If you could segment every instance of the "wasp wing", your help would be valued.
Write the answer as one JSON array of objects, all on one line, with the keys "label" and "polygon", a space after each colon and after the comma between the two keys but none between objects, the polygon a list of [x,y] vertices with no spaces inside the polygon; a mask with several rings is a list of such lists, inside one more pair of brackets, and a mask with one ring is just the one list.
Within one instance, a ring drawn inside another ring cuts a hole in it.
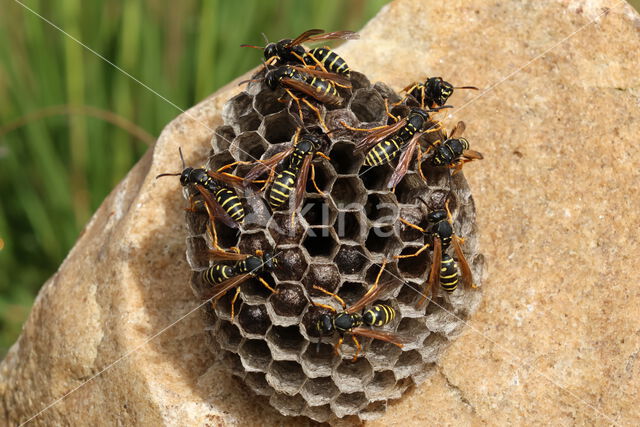
[{"label": "wasp wing", "polygon": [[457,262],[460,268],[462,280],[465,287],[467,289],[470,287],[474,287],[472,273],[467,261],[462,250],[460,243],[460,238],[454,236],[452,240],[453,247],[457,257]]},{"label": "wasp wing", "polygon": [[346,88],[351,88],[352,86],[350,80],[344,76],[334,73],[317,70],[309,68],[305,68],[296,66],[290,66],[290,68],[294,69],[302,73],[304,73],[323,79],[333,81],[337,83]]},{"label": "wasp wing", "polygon": [[214,227],[215,225],[215,221],[219,219],[226,225],[232,228],[238,228],[238,223],[231,218],[227,212],[223,210],[217,202],[213,198],[208,190],[202,186],[197,183],[195,186],[202,196],[205,201],[210,220],[211,226]]},{"label": "wasp wing", "polygon": [[205,291],[201,297],[203,300],[207,300],[211,299],[215,301],[222,297],[226,292],[238,286],[245,281],[251,278],[253,274],[247,273],[232,277],[224,281],[217,284],[211,289]]},{"label": "wasp wing", "polygon": [[453,129],[452,129],[448,138],[451,139],[460,137],[464,132],[466,128],[466,126],[464,122],[463,121],[459,121]]},{"label": "wasp wing", "polygon": [[484,158],[482,154],[480,152],[473,150],[464,150],[462,155],[468,159],[476,160],[480,160]]},{"label": "wasp wing", "polygon": [[221,260],[240,261],[244,260],[251,255],[234,252],[231,252],[213,249],[211,249],[208,251],[212,259]]},{"label": "wasp wing", "polygon": [[339,39],[348,40],[359,39],[360,37],[358,33],[351,31],[338,31],[334,32],[331,32],[312,36],[307,39],[308,41],[313,42],[324,40],[328,40]]},{"label": "wasp wing", "polygon": [[303,163],[300,170],[300,174],[298,177],[296,182],[293,211],[294,212],[298,209],[302,202],[306,191],[306,184],[308,180],[308,176],[313,154],[309,154],[304,157]]},{"label": "wasp wing", "polygon": [[318,101],[329,105],[333,105],[341,102],[341,98],[326,93],[322,91],[320,92],[316,91],[314,87],[307,83],[299,80],[288,78],[284,78],[280,80],[284,86],[288,86],[290,88],[298,91]]},{"label": "wasp wing", "polygon": [[365,307],[373,302],[380,297],[381,294],[389,291],[391,285],[395,282],[390,280],[376,286],[372,286],[358,301],[346,309],[346,313],[355,313],[361,311]]},{"label": "wasp wing", "polygon": [[388,188],[392,188],[396,186],[403,178],[406,174],[409,168],[414,155],[415,151],[418,146],[418,142],[421,135],[420,133],[416,133],[409,142],[402,153],[397,165],[387,185]]},{"label": "wasp wing", "polygon": [[402,348],[405,340],[397,334],[370,329],[362,327],[353,328],[350,332],[353,334],[380,340],[390,343]]},{"label": "wasp wing", "polygon": [[210,170],[206,170],[208,175],[215,180],[234,187],[238,187],[243,183],[243,178],[227,173],[223,172],[219,172]]},{"label": "wasp wing", "polygon": [[320,34],[324,33],[324,30],[320,29],[311,29],[302,33],[285,46],[289,48],[302,43],[310,39],[314,36],[320,35]]},{"label": "wasp wing", "polygon": [[430,290],[431,294],[431,299],[433,300],[436,298],[440,284],[440,274],[442,259],[442,248],[440,239],[434,235],[433,240],[433,251],[432,264],[429,277],[427,286]]},{"label": "wasp wing", "polygon": [[405,126],[407,122],[407,118],[404,118],[392,125],[388,125],[382,128],[367,134],[363,139],[356,143],[355,150],[358,151],[367,151],[373,147],[374,145],[400,130],[401,128]]},{"label": "wasp wing", "polygon": [[281,152],[277,153],[268,159],[262,160],[257,161],[255,165],[246,175],[244,179],[244,183],[247,184],[255,179],[261,175],[271,170],[277,166],[280,162],[292,153],[295,147],[293,145],[286,149]]}]

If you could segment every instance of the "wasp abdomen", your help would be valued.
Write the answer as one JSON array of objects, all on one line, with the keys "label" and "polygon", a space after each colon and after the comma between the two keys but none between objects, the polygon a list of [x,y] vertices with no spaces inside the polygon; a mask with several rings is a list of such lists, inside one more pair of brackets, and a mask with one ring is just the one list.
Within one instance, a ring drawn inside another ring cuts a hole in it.
[{"label": "wasp abdomen", "polygon": [[400,152],[405,142],[398,136],[383,141],[377,144],[372,148],[370,149],[365,158],[364,165],[367,166],[379,166],[387,163],[393,160]]},{"label": "wasp abdomen", "polygon": [[296,182],[296,173],[290,170],[285,170],[277,175],[273,182],[269,195],[269,203],[272,208],[276,209],[283,205],[288,200],[292,193]]},{"label": "wasp abdomen", "polygon": [[307,65],[314,66],[321,63],[328,72],[331,72],[344,75],[348,77],[350,74],[350,69],[345,61],[337,54],[333,50],[324,48],[315,48],[304,54],[304,60]]},{"label": "wasp abdomen", "polygon": [[443,254],[442,257],[440,272],[440,283],[442,288],[448,293],[452,293],[456,290],[458,282],[458,270],[457,265],[455,261],[452,257],[447,254]]},{"label": "wasp abdomen", "polygon": [[224,264],[216,264],[206,270],[202,273],[203,279],[209,284],[213,286],[226,280],[236,275],[235,269],[232,266]]},{"label": "wasp abdomen", "polygon": [[216,201],[225,212],[236,222],[242,222],[245,216],[245,213],[241,201],[234,191],[226,187],[220,187],[214,193]]},{"label": "wasp abdomen", "polygon": [[366,310],[362,317],[365,324],[369,326],[377,326],[377,327],[385,325],[392,321],[395,318],[396,312],[391,306],[384,304],[377,304]]}]

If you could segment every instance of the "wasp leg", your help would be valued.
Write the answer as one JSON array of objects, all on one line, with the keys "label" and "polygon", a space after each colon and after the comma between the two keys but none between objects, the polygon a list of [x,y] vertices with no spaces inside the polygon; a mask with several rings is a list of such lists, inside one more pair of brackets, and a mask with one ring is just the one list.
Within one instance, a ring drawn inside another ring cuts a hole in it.
[{"label": "wasp leg", "polygon": [[[317,116],[322,128],[327,132],[329,131],[321,115],[320,109],[312,104],[311,102],[304,98],[302,98],[302,101],[310,108],[315,112]],[[302,114],[301,110],[300,109],[300,114]]]},{"label": "wasp leg", "polygon": [[326,160],[331,160],[331,158],[323,153],[321,152],[317,152],[314,154],[325,159]]},{"label": "wasp leg", "polygon": [[[330,292],[323,288],[319,286],[315,285],[313,285],[313,289],[315,289],[320,291],[330,296],[331,296],[339,302],[342,306],[342,307],[346,309],[346,304],[343,299],[334,293]],[[335,311],[335,309],[331,308],[331,310]],[[327,306],[324,307],[327,308]]]},{"label": "wasp leg", "polygon": [[361,346],[356,337],[353,333],[352,335],[352,339],[354,343],[356,346],[356,351],[352,360],[352,362],[353,362],[357,361],[358,357],[359,354],[361,350]]},{"label": "wasp leg", "polygon": [[263,278],[258,276],[259,277],[257,277],[260,282],[264,286],[272,292],[272,293],[277,294],[278,294],[278,291],[277,291],[268,284]]},{"label": "wasp leg", "polygon": [[397,122],[400,120],[399,117],[397,117],[390,113],[388,103],[388,101],[385,97],[384,102],[386,115],[390,118]]},{"label": "wasp leg", "polygon": [[424,246],[419,249],[419,250],[412,254],[402,255],[397,255],[392,258],[396,259],[399,259],[415,257],[417,256],[431,246],[429,245],[431,244],[425,244]]},{"label": "wasp leg", "polygon": [[235,294],[231,302],[231,321],[233,321],[235,312],[235,303],[237,299],[240,292],[240,287],[237,287],[236,290]]},{"label": "wasp leg", "polygon": [[379,126],[371,128],[360,128],[352,127],[346,124],[346,122],[342,121],[341,120],[340,124],[347,129],[352,131],[371,132],[384,128],[388,127],[387,125]]},{"label": "wasp leg", "polygon": [[[251,162],[243,161],[236,161],[229,164],[223,166],[218,169],[217,168],[217,172],[222,172],[226,170],[239,164],[243,165],[247,164],[251,164]],[[235,175],[229,174],[225,174],[234,177],[235,177]]]},{"label": "wasp leg", "polygon": [[297,104],[300,118],[301,121],[304,121],[300,103],[300,98],[296,97],[289,89],[285,89],[285,91],[296,103]]},{"label": "wasp leg", "polygon": [[341,345],[342,345],[344,338],[343,339],[342,335],[334,347],[334,351],[337,356],[340,356],[340,350],[339,350]]},{"label": "wasp leg", "polygon": [[445,209],[447,213],[448,221],[451,224],[453,224],[452,215],[449,206],[449,199],[447,199],[445,203]]},{"label": "wasp leg", "polygon": [[414,224],[410,223],[402,218],[399,218],[399,221],[406,225],[419,231],[423,233],[426,233],[426,230]]},{"label": "wasp leg", "polygon": [[316,191],[321,195],[325,197],[326,197],[326,194],[322,191],[319,188],[315,180],[315,167],[312,163],[311,165],[311,181]]}]

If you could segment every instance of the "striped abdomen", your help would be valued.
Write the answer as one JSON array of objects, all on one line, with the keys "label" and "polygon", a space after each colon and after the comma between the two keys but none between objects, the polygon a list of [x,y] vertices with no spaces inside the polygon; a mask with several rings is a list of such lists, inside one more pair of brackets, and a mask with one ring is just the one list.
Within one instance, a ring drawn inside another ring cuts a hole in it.
[{"label": "striped abdomen", "polygon": [[457,265],[453,258],[447,254],[443,253],[442,258],[440,272],[440,284],[443,289],[448,293],[454,292],[457,287],[458,281],[458,270]]},{"label": "striped abdomen", "polygon": [[224,264],[216,264],[203,272],[202,275],[204,281],[213,286],[226,280],[237,275],[235,270],[233,266],[228,265]]},{"label": "striped abdomen", "polygon": [[277,174],[272,184],[269,196],[269,204],[273,210],[282,206],[289,198],[293,192],[296,180],[296,171],[285,170],[278,174]]},{"label": "striped abdomen", "polygon": [[396,313],[394,309],[390,306],[385,304],[377,304],[366,310],[362,317],[365,324],[369,326],[375,326],[377,327],[382,326],[392,321],[395,317]]},{"label": "striped abdomen", "polygon": [[235,221],[240,223],[244,220],[245,214],[241,201],[234,191],[226,187],[220,187],[214,192],[215,200],[226,213]]},{"label": "striped abdomen", "polygon": [[431,161],[432,166],[447,166],[453,164],[463,153],[463,152],[469,148],[469,142],[464,138],[459,138],[457,139],[449,139],[437,147],[437,148]]},{"label": "striped abdomen", "polygon": [[307,76],[305,80],[306,83],[313,88],[314,93],[313,97],[322,103],[330,105],[339,104],[342,100],[337,91],[335,87],[330,81],[320,78],[313,76]]},{"label": "striped abdomen", "polygon": [[385,164],[394,159],[400,152],[405,142],[398,135],[391,138],[380,142],[370,149],[365,158],[364,165],[367,166],[377,166]]},{"label": "striped abdomen", "polygon": [[350,75],[350,69],[345,61],[331,49],[323,48],[313,48],[304,55],[304,60],[307,65],[314,66],[321,63],[328,72],[339,74],[349,77]]}]

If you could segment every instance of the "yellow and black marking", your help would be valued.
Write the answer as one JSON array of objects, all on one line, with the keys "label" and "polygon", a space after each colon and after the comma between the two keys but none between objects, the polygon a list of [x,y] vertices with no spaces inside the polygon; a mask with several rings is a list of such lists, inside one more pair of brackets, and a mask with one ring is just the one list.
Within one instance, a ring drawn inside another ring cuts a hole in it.
[{"label": "yellow and black marking", "polygon": [[205,282],[212,286],[214,286],[228,279],[237,275],[236,270],[233,265],[223,264],[216,264],[203,272],[202,276]]},{"label": "yellow and black marking", "polygon": [[385,304],[377,304],[366,310],[362,316],[363,323],[369,326],[374,326],[378,327],[383,326],[389,323],[394,319],[396,315],[396,311],[390,306]]},{"label": "yellow and black marking", "polygon": [[323,48],[314,48],[307,52],[303,57],[306,64],[310,66],[314,66],[320,64],[329,72],[331,72],[349,77],[350,73],[350,69],[345,61],[340,56],[330,49],[322,47]]},{"label": "yellow and black marking", "polygon": [[388,163],[394,159],[401,151],[406,142],[398,134],[397,136],[392,137],[377,144],[367,152],[364,163],[365,166],[379,166]]},{"label": "yellow and black marking", "polygon": [[440,284],[443,290],[444,290],[448,293],[453,293],[457,289],[458,281],[458,269],[457,265],[455,261],[452,257],[445,253],[442,256],[440,271]]},{"label": "yellow and black marking", "polygon": [[225,186],[220,185],[214,193],[215,200],[226,213],[236,222],[243,222],[245,215],[244,209],[240,199],[233,190]]},{"label": "yellow and black marking", "polygon": [[339,97],[339,95],[333,83],[332,83],[327,80],[313,76],[309,76],[305,75],[305,80],[315,91],[317,93],[324,96]]},{"label": "yellow and black marking", "polygon": [[272,209],[277,209],[283,205],[290,197],[294,190],[296,181],[296,170],[284,170],[275,177],[269,193],[269,204]]}]

